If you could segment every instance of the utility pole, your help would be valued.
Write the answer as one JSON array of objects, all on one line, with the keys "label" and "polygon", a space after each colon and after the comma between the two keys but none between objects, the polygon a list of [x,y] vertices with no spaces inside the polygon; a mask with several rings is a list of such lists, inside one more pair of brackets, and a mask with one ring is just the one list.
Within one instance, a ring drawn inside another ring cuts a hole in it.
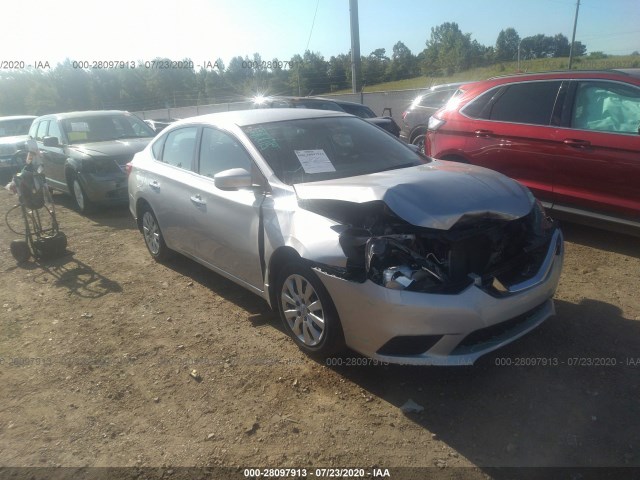
[{"label": "utility pole", "polygon": [[358,16],[358,0],[349,0],[350,10],[351,45],[351,59],[352,81],[352,92],[355,93],[359,92],[361,82],[360,75],[361,70],[360,59],[359,25]]},{"label": "utility pole", "polygon": [[575,17],[574,20],[572,39],[570,47],[570,51],[568,68],[570,71],[572,67],[573,53],[577,24],[579,8],[580,4],[580,0],[577,0]]}]

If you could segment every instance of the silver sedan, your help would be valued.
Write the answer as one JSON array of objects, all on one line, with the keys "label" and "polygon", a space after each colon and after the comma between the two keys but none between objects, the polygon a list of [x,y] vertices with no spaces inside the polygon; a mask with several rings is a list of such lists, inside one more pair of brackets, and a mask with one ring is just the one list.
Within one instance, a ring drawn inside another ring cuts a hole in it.
[{"label": "silver sedan", "polygon": [[271,109],[220,113],[191,118],[174,123],[154,139],[129,165],[129,204],[152,258],[163,260],[174,251],[191,258],[264,298],[280,315],[285,329],[302,351],[326,357],[348,347],[370,358],[393,363],[425,365],[465,365],[529,332],[554,313],[553,296],[559,280],[563,258],[563,234],[525,187],[498,173],[478,167],[428,159],[380,129],[359,118],[338,112],[291,109]]}]

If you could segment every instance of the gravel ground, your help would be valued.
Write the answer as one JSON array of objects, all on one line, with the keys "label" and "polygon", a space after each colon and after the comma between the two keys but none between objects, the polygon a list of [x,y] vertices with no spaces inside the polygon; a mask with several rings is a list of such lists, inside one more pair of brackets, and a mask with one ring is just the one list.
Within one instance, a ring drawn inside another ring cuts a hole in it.
[{"label": "gravel ground", "polygon": [[[353,353],[340,359],[344,365],[327,365],[304,356],[283,332],[277,317],[260,298],[181,256],[164,265],[152,261],[126,207],[81,216],[73,211],[70,198],[55,194],[59,221],[68,238],[70,255],[47,263],[30,262],[17,266],[9,251],[10,240],[17,237],[0,224],[0,383],[0,467],[287,467],[291,468],[344,467],[378,468],[425,467],[439,478],[512,478],[501,467],[566,467],[567,478],[578,478],[587,467],[640,467],[640,348],[639,239],[565,223],[566,261],[556,300],[557,315],[527,336],[469,367],[427,368],[373,365]],[[7,212],[16,198],[1,190],[0,211]],[[419,413],[403,413],[401,408],[409,399],[425,409]]]}]

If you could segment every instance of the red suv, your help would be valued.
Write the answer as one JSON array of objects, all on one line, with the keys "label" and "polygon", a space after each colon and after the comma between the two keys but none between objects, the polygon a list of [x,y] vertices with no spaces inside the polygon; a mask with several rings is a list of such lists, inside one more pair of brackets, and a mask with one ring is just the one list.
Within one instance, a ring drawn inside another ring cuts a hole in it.
[{"label": "red suv", "polygon": [[501,77],[462,86],[449,102],[430,119],[426,145],[427,154],[435,158],[472,163],[499,171],[525,184],[553,212],[572,215],[600,226],[622,226],[640,229],[640,69],[607,71],[569,71]]}]

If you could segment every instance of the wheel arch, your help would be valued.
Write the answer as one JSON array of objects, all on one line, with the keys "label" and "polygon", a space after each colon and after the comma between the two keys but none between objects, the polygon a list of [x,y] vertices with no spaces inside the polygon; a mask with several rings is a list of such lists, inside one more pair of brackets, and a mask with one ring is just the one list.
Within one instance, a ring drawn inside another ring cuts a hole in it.
[{"label": "wheel arch", "polygon": [[141,197],[139,197],[136,202],[135,206],[136,218],[136,222],[139,230],[142,231],[142,212],[147,208],[153,212],[153,209],[147,200]]},{"label": "wheel arch", "polygon": [[279,308],[277,303],[275,287],[279,275],[283,267],[290,261],[299,261],[304,260],[294,248],[290,246],[281,246],[275,250],[269,259],[266,275],[266,283],[268,287],[267,298],[270,306],[275,312]]}]

